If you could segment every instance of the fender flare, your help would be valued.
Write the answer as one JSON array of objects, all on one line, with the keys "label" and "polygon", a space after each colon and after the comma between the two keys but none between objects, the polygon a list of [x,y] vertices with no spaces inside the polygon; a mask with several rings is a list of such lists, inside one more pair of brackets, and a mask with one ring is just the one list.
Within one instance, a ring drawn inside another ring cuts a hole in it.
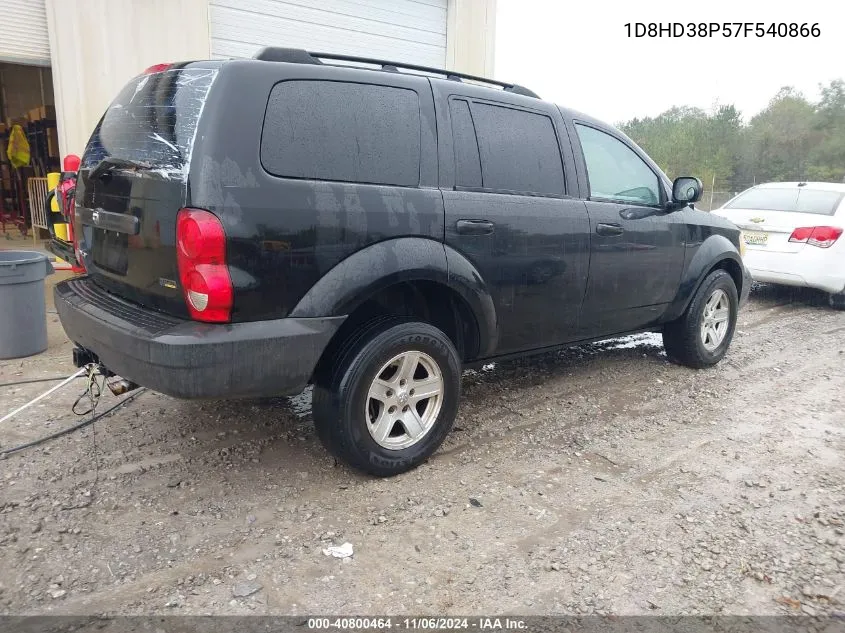
[{"label": "fender flare", "polygon": [[386,288],[401,282],[420,281],[436,282],[454,291],[466,302],[475,318],[479,331],[480,357],[488,355],[495,349],[498,338],[497,316],[491,294],[477,269],[461,254],[440,242],[431,239],[407,237],[393,239],[373,244],[355,252],[324,274],[300,300],[289,314],[290,318],[312,318],[347,315],[373,295]]},{"label": "fender flare", "polygon": [[[666,320],[671,321],[681,316],[698,290],[708,272],[725,260],[729,260],[735,263],[742,272],[744,267],[741,256],[736,247],[729,239],[722,235],[712,234],[700,245],[684,270],[677,294],[671,303],[665,314]],[[743,289],[740,285],[737,289],[738,295],[742,295]]]}]

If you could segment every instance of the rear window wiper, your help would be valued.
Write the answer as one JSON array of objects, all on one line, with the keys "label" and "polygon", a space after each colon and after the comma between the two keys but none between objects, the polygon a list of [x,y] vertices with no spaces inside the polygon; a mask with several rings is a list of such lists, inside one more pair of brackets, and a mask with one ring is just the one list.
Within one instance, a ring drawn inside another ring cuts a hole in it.
[{"label": "rear window wiper", "polygon": [[98,162],[89,173],[89,178],[100,178],[114,169],[150,169],[152,165],[146,162],[111,157],[107,157]]}]

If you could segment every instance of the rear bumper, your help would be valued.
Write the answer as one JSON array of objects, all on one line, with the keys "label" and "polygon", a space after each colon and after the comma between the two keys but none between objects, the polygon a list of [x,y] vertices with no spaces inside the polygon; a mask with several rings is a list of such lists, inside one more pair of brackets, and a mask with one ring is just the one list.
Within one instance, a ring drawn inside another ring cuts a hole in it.
[{"label": "rear bumper", "polygon": [[776,284],[792,286],[813,288],[831,293],[839,293],[845,291],[845,279],[828,276],[807,276],[786,272],[761,269],[751,269],[751,273],[755,281]]},{"label": "rear bumper", "polygon": [[845,291],[845,273],[845,269],[838,266],[835,257],[830,257],[831,252],[820,249],[810,251],[806,250],[799,253],[772,253],[756,251],[749,251],[746,255],[745,262],[754,280],[760,282],[813,288],[832,293],[839,293]]},{"label": "rear bumper", "polygon": [[286,319],[230,324],[205,324],[171,317],[126,301],[107,293],[86,276],[59,283],[54,290],[55,305],[62,324],[69,338],[94,354],[110,371],[142,386],[179,398],[229,398],[292,395],[298,393],[306,386],[323,351],[346,317]]}]

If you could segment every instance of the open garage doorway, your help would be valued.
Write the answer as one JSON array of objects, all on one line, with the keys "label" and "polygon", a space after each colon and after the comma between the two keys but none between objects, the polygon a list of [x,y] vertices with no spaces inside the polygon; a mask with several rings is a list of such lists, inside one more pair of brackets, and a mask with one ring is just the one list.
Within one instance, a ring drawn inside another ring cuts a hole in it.
[{"label": "open garage doorway", "polygon": [[53,79],[50,67],[7,62],[0,60],[0,159],[0,239],[19,239],[31,236],[36,240],[47,237],[43,206],[47,190],[47,173],[60,171],[59,149],[53,91]]}]

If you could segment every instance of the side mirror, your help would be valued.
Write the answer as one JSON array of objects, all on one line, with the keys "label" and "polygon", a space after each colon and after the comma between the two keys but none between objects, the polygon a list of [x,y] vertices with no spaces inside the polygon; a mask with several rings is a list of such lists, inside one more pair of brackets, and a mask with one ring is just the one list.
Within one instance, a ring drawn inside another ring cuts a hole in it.
[{"label": "side mirror", "polygon": [[682,206],[696,202],[701,198],[703,191],[703,183],[697,177],[679,177],[674,180],[672,192],[673,203],[678,206]]}]

